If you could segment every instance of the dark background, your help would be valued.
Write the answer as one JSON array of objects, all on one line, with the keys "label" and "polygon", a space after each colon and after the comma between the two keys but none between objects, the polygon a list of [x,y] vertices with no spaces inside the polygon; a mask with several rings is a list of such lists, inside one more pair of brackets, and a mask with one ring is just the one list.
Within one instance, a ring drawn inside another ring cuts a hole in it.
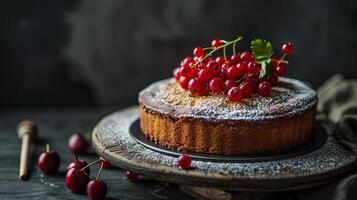
[{"label": "dark background", "polygon": [[71,0],[0,0],[0,108],[40,106],[107,106],[122,107],[135,104],[138,92],[150,82],[171,76],[172,69],[178,66],[181,59],[190,54],[196,45],[208,46],[213,38],[233,39],[237,34],[243,35],[246,39],[238,45],[239,50],[247,49],[251,40],[258,36],[271,41],[277,52],[285,41],[292,41],[295,45],[295,53],[289,58],[288,75],[311,82],[315,88],[335,73],[341,73],[350,78],[357,78],[357,1],[352,0],[274,1],[257,1],[175,0],[134,1],[128,0],[85,0],[81,1]]}]

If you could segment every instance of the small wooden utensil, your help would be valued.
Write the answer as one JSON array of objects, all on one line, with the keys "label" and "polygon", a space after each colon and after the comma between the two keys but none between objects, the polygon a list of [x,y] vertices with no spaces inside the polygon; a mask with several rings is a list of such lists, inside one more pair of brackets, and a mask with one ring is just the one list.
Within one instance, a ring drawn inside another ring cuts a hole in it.
[{"label": "small wooden utensil", "polygon": [[38,129],[36,125],[33,121],[29,120],[25,120],[20,123],[17,127],[17,132],[18,136],[22,141],[21,148],[20,161],[19,176],[21,180],[27,180],[28,178],[28,168],[30,149],[30,145],[32,141],[36,138],[38,131]]}]

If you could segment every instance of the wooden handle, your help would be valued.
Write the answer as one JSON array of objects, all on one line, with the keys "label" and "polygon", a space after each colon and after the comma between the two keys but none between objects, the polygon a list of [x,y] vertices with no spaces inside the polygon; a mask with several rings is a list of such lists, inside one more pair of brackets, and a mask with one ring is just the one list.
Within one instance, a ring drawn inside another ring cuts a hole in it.
[{"label": "wooden handle", "polygon": [[30,144],[37,134],[37,128],[34,122],[29,120],[27,120],[20,123],[17,128],[17,132],[19,137],[22,141],[21,145],[20,162],[19,176],[21,180],[27,180],[28,178],[28,170],[30,151]]}]

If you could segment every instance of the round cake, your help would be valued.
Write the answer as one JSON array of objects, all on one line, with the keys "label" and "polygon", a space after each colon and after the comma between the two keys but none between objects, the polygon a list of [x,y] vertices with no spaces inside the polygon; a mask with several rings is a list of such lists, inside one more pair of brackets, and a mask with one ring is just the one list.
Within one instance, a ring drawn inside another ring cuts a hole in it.
[{"label": "round cake", "polygon": [[229,101],[225,95],[193,96],[179,86],[175,79],[169,79],[155,82],[139,93],[140,114],[140,127],[145,136],[161,145],[184,152],[191,152],[221,155],[248,155],[265,154],[289,150],[308,141],[314,132],[317,97],[315,91],[299,80],[279,77],[277,85],[273,87],[270,96],[264,97],[254,94],[250,97],[238,102]]}]

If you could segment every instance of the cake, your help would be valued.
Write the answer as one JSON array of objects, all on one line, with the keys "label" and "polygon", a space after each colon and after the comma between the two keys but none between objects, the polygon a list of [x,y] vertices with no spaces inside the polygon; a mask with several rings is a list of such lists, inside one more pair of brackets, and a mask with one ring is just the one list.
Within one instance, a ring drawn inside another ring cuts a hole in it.
[{"label": "cake", "polygon": [[[268,66],[259,62],[251,55],[250,60],[245,60],[242,53],[237,64],[229,64],[235,66],[245,62],[253,62],[259,65],[259,76],[252,71],[246,70],[244,74],[236,77],[233,82],[235,85],[229,87],[225,84],[211,86],[215,75],[210,75],[210,80],[199,82],[203,85],[201,90],[191,84],[195,81],[200,81],[200,74],[189,77],[190,81],[184,86],[181,79],[188,78],[181,75],[168,79],[155,82],[140,92],[139,96],[140,114],[140,128],[145,136],[161,145],[178,151],[220,155],[247,155],[268,154],[290,150],[305,143],[313,136],[317,102],[316,92],[302,82],[296,79],[282,77],[278,72],[277,65],[273,66],[275,70],[268,74],[269,78],[261,76],[262,66]],[[208,64],[202,61],[197,71],[207,68]],[[222,79],[232,80],[229,76],[220,74],[216,78]],[[223,72],[222,63],[219,68]],[[193,64],[190,69],[195,69]],[[181,67],[185,65],[183,60]],[[252,82],[252,76],[256,83]],[[196,63],[200,61],[191,61]],[[221,89],[216,91],[217,87]]]}]

